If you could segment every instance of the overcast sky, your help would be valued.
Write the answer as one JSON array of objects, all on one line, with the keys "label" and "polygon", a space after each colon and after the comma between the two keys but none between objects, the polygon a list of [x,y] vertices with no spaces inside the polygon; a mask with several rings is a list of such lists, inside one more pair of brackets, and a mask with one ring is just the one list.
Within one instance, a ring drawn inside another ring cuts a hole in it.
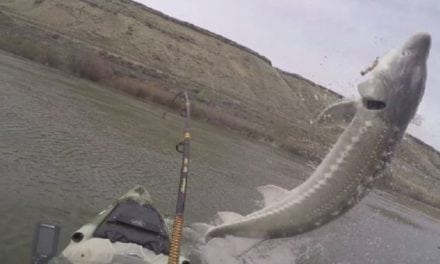
[{"label": "overcast sky", "polygon": [[375,57],[380,56],[390,49],[401,45],[404,40],[414,33],[420,31],[429,32],[432,36],[432,44],[428,66],[428,77],[425,95],[418,112],[424,119],[421,127],[410,125],[410,133],[420,138],[440,151],[440,1],[436,0],[415,1],[411,0],[372,0],[368,1],[356,0],[335,0],[331,1],[305,0],[232,0],[213,1],[197,0],[173,1],[169,0],[137,0],[137,1],[171,16],[192,23],[233,40],[256,51],[270,59],[273,65],[287,71],[296,73],[349,97],[358,97],[356,85],[361,79],[359,72],[371,63]]}]

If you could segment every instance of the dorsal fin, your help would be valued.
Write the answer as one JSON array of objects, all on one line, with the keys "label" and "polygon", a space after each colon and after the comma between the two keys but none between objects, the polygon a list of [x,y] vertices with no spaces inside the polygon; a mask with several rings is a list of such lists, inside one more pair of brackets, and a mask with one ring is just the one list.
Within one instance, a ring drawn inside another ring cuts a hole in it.
[{"label": "dorsal fin", "polygon": [[229,223],[234,221],[238,219],[243,217],[243,216],[237,213],[228,211],[224,211],[222,212],[217,212],[218,216],[223,223]]},{"label": "dorsal fin", "polygon": [[290,191],[274,185],[266,185],[264,186],[257,187],[257,190],[263,195],[264,199],[264,206],[266,206],[274,203],[280,199],[286,194]]},{"label": "dorsal fin", "polygon": [[317,123],[323,125],[345,125],[351,122],[357,110],[357,101],[350,101],[344,100],[346,101],[341,101],[333,104],[329,106],[321,112],[317,119]]}]

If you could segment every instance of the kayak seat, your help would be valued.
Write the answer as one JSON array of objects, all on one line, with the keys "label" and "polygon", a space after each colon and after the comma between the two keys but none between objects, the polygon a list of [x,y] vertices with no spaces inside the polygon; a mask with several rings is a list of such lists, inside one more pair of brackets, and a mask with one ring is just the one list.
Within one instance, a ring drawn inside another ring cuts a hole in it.
[{"label": "kayak seat", "polygon": [[119,203],[99,226],[98,226],[93,235],[95,237],[109,239],[112,243],[116,242],[133,243],[140,245],[155,252],[155,254],[169,254],[169,237],[167,229],[163,219],[159,212],[152,205],[141,205],[134,201],[130,200],[126,200]]}]

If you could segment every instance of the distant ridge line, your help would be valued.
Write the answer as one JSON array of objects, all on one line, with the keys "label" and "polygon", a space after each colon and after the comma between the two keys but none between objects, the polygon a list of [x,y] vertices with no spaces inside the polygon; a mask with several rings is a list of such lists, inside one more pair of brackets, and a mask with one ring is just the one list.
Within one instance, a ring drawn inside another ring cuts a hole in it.
[{"label": "distant ridge line", "polygon": [[438,150],[432,146],[426,143],[422,140],[408,133],[405,134],[408,136],[416,142],[416,143],[421,145],[425,147],[431,151],[435,153],[439,156],[440,156],[440,150]]},{"label": "distant ridge line", "polygon": [[[238,48],[247,52],[261,59],[267,63],[272,66],[272,62],[268,58],[249,48],[234,41],[223,36],[200,27],[188,22],[172,17],[152,8],[140,3],[136,2],[132,0],[116,0],[121,3],[126,4],[132,4],[137,6],[144,10],[154,14],[163,18],[194,30],[201,33],[209,36],[228,44]],[[87,2],[89,0],[81,0]]]},{"label": "distant ridge line", "polygon": [[313,86],[317,87],[333,95],[334,95],[340,99],[342,99],[344,96],[336,92],[314,82],[298,74],[289,72],[286,71],[278,68],[275,69],[277,70],[283,74],[299,79],[304,81],[308,83]]}]

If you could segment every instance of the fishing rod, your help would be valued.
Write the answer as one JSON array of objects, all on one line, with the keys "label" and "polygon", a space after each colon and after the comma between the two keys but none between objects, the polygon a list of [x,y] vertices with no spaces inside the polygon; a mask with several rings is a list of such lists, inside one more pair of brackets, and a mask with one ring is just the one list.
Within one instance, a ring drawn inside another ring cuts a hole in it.
[{"label": "fishing rod", "polygon": [[[180,175],[180,181],[178,191],[176,210],[174,220],[170,245],[170,249],[169,253],[168,264],[178,264],[180,255],[180,246],[182,237],[184,220],[184,213],[186,196],[187,184],[188,172],[190,153],[190,141],[191,137],[190,130],[190,101],[187,93],[183,91],[183,95],[185,100],[185,109],[180,113],[185,117],[184,128],[183,141],[176,145],[176,150],[182,154],[182,161]],[[175,99],[180,95],[182,95],[178,94]]]}]

